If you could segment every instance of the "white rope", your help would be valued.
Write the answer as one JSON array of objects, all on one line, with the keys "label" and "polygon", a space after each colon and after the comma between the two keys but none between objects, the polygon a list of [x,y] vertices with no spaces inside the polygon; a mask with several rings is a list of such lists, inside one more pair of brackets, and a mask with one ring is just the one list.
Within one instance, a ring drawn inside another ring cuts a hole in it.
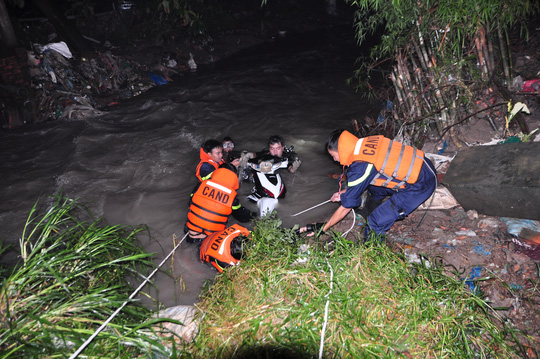
[{"label": "white rope", "polygon": [[328,320],[329,305],[330,299],[329,297],[332,292],[333,288],[333,271],[332,267],[328,261],[328,259],[326,259],[326,261],[330,269],[331,276],[330,277],[330,290],[326,296],[327,297],[327,301],[325,307],[325,311],[323,327],[321,331],[320,347],[319,354],[319,359],[322,359],[323,357],[324,342],[325,334],[326,329]]},{"label": "white rope", "polygon": [[290,216],[297,216],[301,214],[311,210],[325,204],[330,202],[332,200],[330,199],[328,200],[311,207],[307,209],[292,215]]},{"label": "white rope", "polygon": [[342,238],[345,238],[348,234],[354,227],[356,220],[356,215],[353,208],[352,210],[351,208],[351,212],[353,215],[353,221],[351,226],[347,231],[342,234]]},{"label": "white rope", "polygon": [[[319,359],[322,359],[323,352],[324,346],[324,341],[325,333],[327,325],[330,299],[329,297],[332,292],[333,288],[333,269],[327,259],[326,261],[330,269],[331,276],[330,279],[330,290],[326,297],[328,298],[325,307],[324,323],[323,326],[321,335],[319,355]],[[344,239],[350,231],[354,228],[356,216],[353,208],[351,211],[353,214],[353,222],[350,228],[346,232],[341,235]]]},{"label": "white rope", "polygon": [[124,302],[98,329],[80,346],[76,352],[71,355],[69,359],[73,359],[77,357],[92,341],[108,324],[125,306],[129,302],[133,299],[135,295],[139,292],[150,279],[159,269],[171,256],[182,242],[184,241],[188,234],[186,234],[167,256],[155,269],[141,284],[130,296],[127,301]]}]

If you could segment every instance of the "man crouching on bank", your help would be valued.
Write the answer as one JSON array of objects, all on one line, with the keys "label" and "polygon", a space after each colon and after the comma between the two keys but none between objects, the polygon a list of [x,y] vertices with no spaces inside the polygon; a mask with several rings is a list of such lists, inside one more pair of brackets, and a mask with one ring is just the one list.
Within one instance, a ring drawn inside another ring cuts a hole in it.
[{"label": "man crouching on bank", "polygon": [[[371,230],[377,235],[384,235],[397,220],[404,219],[421,204],[428,199],[435,190],[437,181],[435,168],[421,150],[381,136],[369,136],[360,139],[347,131],[339,130],[333,132],[329,137],[326,143],[326,148],[332,158],[343,166],[347,166],[347,188],[333,194],[331,200],[335,202],[341,202],[341,206],[335,211],[322,230],[326,231],[343,219],[353,208],[359,207],[362,203],[362,195],[367,189],[369,197],[360,213],[367,220],[364,233],[366,239],[368,234]],[[313,229],[317,226],[310,226],[301,228],[301,232]]]}]

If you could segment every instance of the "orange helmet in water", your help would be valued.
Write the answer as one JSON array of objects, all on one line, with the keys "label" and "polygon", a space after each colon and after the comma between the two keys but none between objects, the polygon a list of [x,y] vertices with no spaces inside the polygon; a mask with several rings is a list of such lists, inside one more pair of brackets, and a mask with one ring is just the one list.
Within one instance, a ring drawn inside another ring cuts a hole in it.
[{"label": "orange helmet in water", "polygon": [[233,225],[221,231],[215,232],[204,239],[201,245],[200,254],[200,258],[201,262],[209,262],[221,273],[225,267],[236,265],[239,263],[243,255],[243,249],[250,233],[249,230],[237,224],[233,224]]}]

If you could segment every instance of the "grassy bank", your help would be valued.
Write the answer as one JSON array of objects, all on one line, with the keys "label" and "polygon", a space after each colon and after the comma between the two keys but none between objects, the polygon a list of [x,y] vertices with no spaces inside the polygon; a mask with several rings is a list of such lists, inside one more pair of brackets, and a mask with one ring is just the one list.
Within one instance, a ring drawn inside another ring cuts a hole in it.
[{"label": "grassy bank", "polygon": [[407,358],[499,358],[523,357],[525,349],[518,342],[519,333],[507,326],[491,307],[479,297],[468,292],[462,282],[444,274],[443,268],[409,263],[401,256],[378,242],[360,246],[336,236],[329,247],[314,243],[308,245],[292,244],[292,232],[280,230],[278,221],[266,219],[258,223],[253,234],[253,247],[243,265],[226,270],[208,290],[199,307],[205,314],[198,338],[186,349],[185,357],[202,358],[318,358],[320,350],[324,358],[402,357]]},{"label": "grassy bank", "polygon": [[20,241],[21,264],[13,270],[2,272],[0,296],[0,358],[69,357],[118,308],[126,301],[130,302],[88,346],[84,351],[84,357],[116,358],[131,358],[150,353],[168,356],[167,339],[158,339],[150,310],[128,299],[133,290],[126,278],[142,282],[142,277],[152,266],[151,255],[144,252],[137,242],[137,235],[146,229],[142,226],[134,228],[120,226],[110,226],[97,219],[76,202],[66,198],[56,197],[55,202],[42,214],[37,210],[38,204],[32,209]]},{"label": "grassy bank", "polygon": [[[207,287],[198,304],[202,320],[197,338],[175,349],[175,343],[181,342],[168,332],[157,329],[154,312],[131,301],[88,346],[79,357],[122,358],[144,357],[161,358],[315,358],[320,356],[326,358],[512,358],[525,357],[527,348],[522,345],[527,339],[509,325],[480,296],[469,293],[462,281],[446,275],[444,269],[433,264],[411,264],[377,240],[362,246],[335,236],[331,242],[323,243],[305,238],[296,241],[293,230],[282,229],[278,218],[265,218],[256,222],[252,241],[245,260],[240,266],[229,268]],[[38,215],[37,206],[32,210],[20,241],[22,262],[15,270],[3,273],[0,294],[0,354],[2,358],[69,357],[128,299],[133,290],[127,278],[136,278],[140,283],[152,267],[151,255],[143,252],[136,239],[145,227],[110,226],[94,218],[77,203],[69,199],[58,197],[43,215]]]}]

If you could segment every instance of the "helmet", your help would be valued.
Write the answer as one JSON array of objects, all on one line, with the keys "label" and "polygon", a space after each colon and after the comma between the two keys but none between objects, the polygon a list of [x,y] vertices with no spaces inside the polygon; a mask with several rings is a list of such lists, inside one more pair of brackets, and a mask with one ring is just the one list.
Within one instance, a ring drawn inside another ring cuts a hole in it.
[{"label": "helmet", "polygon": [[237,224],[235,224],[223,230],[212,234],[203,240],[200,251],[200,256],[201,262],[210,262],[219,272],[223,272],[223,268],[238,264],[243,257],[248,240],[249,230]]}]

